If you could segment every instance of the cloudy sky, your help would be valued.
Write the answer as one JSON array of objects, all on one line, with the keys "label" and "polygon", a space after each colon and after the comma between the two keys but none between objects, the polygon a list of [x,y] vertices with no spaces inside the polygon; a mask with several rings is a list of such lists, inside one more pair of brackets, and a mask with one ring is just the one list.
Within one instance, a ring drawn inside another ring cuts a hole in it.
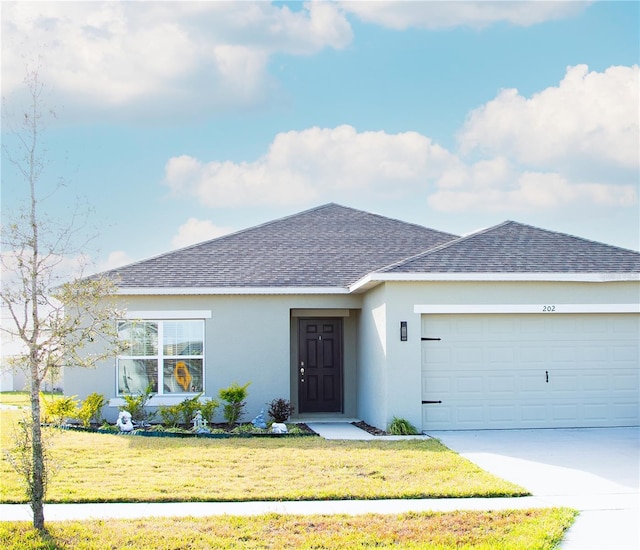
[{"label": "cloudy sky", "polygon": [[[47,164],[40,183],[43,198],[64,178],[65,186],[44,201],[47,215],[64,219],[78,200],[93,206],[99,235],[89,251],[98,269],[121,265],[332,201],[460,235],[510,219],[632,249],[639,247],[639,3],[633,2],[256,2],[49,2],[2,2],[2,93],[6,116],[19,116],[23,108],[25,67],[40,59],[39,75],[55,117],[46,122]],[[3,154],[2,173],[2,213],[15,212],[28,191]],[[6,118],[1,139],[8,152],[16,149],[16,139]]]}]

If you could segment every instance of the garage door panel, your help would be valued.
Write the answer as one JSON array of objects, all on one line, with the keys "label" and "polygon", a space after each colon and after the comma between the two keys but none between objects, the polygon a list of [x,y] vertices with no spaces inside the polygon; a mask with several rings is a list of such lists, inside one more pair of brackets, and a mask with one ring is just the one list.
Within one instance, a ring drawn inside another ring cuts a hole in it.
[{"label": "garage door panel", "polygon": [[449,376],[435,376],[428,379],[423,378],[422,384],[423,388],[422,394],[424,399],[429,395],[449,396],[452,393],[454,381],[453,377]]},{"label": "garage door panel", "polygon": [[621,392],[637,396],[640,384],[640,374],[636,371],[630,371],[628,372],[619,372],[613,375],[612,380],[613,389],[617,392]]},{"label": "garage door panel", "polygon": [[546,394],[548,387],[547,388],[546,378],[542,370],[537,371],[528,371],[519,373],[518,377],[519,393],[518,397],[525,398],[537,397],[538,398]]},{"label": "garage door panel", "polygon": [[497,422],[504,423],[513,423],[518,416],[518,412],[516,407],[512,405],[489,405],[488,408],[488,415],[491,421],[495,423]]},{"label": "garage door panel", "polygon": [[517,379],[514,375],[509,376],[501,375],[489,375],[487,378],[488,386],[488,390],[490,393],[499,397],[503,395],[510,397],[514,392],[518,391],[517,383]]},{"label": "garage door panel", "polygon": [[589,373],[585,373],[582,378],[583,384],[583,389],[587,394],[598,393],[606,393],[610,391],[611,377],[603,373],[597,374]]},{"label": "garage door panel", "polygon": [[545,349],[538,345],[534,347],[523,346],[517,349],[517,352],[518,364],[525,366],[528,368],[533,368],[533,366],[538,365],[540,369],[543,369],[547,362]]},{"label": "garage door panel", "polygon": [[612,325],[612,330],[614,334],[627,335],[640,341],[640,318],[636,317],[630,322],[627,315],[627,318],[623,318],[621,317],[613,320]]},{"label": "garage door panel", "polygon": [[422,380],[423,400],[435,402],[423,406],[423,429],[446,429],[574,427],[638,425],[640,421],[638,399],[640,376],[638,332],[640,316],[629,314],[566,314],[552,316],[540,315],[497,314],[493,315],[424,315],[422,321],[423,336],[442,340],[424,342],[422,350],[423,364]]},{"label": "garage door panel", "polygon": [[600,423],[606,421],[609,415],[610,408],[610,404],[599,402],[601,403],[586,403],[584,406],[584,417],[586,421],[596,422]]},{"label": "garage door panel", "polygon": [[512,347],[502,346],[490,346],[487,351],[487,360],[489,364],[495,367],[501,364],[507,368],[511,368],[515,361],[515,351]]},{"label": "garage door panel", "polygon": [[638,414],[640,413],[638,404],[637,400],[635,401],[631,401],[624,403],[618,403],[614,404],[613,408],[615,412],[615,416],[618,418],[625,419],[631,422],[638,418]]},{"label": "garage door panel", "polygon": [[607,361],[609,354],[607,346],[600,345],[596,346],[592,345],[585,345],[585,347],[581,349],[581,359],[585,368],[591,368],[598,367]]},{"label": "garage door panel", "polygon": [[616,347],[612,346],[612,360],[615,362],[632,364],[638,361],[638,348],[631,345],[617,345]]},{"label": "garage door panel", "polygon": [[484,381],[484,377],[477,375],[474,376],[460,376],[456,377],[455,384],[456,392],[460,397],[469,396],[476,396],[485,394]]}]

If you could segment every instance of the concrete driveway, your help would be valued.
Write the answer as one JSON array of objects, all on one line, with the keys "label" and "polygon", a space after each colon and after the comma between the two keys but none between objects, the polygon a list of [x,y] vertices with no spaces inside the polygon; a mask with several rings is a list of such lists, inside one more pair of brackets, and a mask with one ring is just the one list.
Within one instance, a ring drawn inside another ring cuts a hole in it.
[{"label": "concrete driveway", "polygon": [[547,498],[550,506],[568,506],[580,510],[580,515],[566,536],[561,547],[565,550],[640,550],[639,506],[640,502],[640,428],[595,428],[589,429],[489,430],[477,431],[434,431],[427,434],[441,440],[445,445],[493,474],[527,488],[534,496]]}]

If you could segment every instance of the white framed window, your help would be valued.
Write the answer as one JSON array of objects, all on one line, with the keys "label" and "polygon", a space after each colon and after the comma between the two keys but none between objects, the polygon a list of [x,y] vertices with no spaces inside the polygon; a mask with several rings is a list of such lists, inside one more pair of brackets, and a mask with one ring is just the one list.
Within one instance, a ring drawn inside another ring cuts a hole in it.
[{"label": "white framed window", "polygon": [[199,393],[204,391],[204,319],[157,319],[155,320],[122,320],[118,322],[118,334],[125,347],[124,351],[117,357],[117,395],[143,393],[150,387],[151,391],[159,395],[182,393]]}]

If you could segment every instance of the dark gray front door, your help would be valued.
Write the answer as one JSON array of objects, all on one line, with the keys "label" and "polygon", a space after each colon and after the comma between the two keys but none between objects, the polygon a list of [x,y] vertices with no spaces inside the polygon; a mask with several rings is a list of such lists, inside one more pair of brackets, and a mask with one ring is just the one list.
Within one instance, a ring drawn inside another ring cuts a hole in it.
[{"label": "dark gray front door", "polygon": [[331,318],[319,318],[317,319],[300,319],[298,328],[299,340],[298,382],[299,413],[319,412],[342,412],[342,320]]}]

